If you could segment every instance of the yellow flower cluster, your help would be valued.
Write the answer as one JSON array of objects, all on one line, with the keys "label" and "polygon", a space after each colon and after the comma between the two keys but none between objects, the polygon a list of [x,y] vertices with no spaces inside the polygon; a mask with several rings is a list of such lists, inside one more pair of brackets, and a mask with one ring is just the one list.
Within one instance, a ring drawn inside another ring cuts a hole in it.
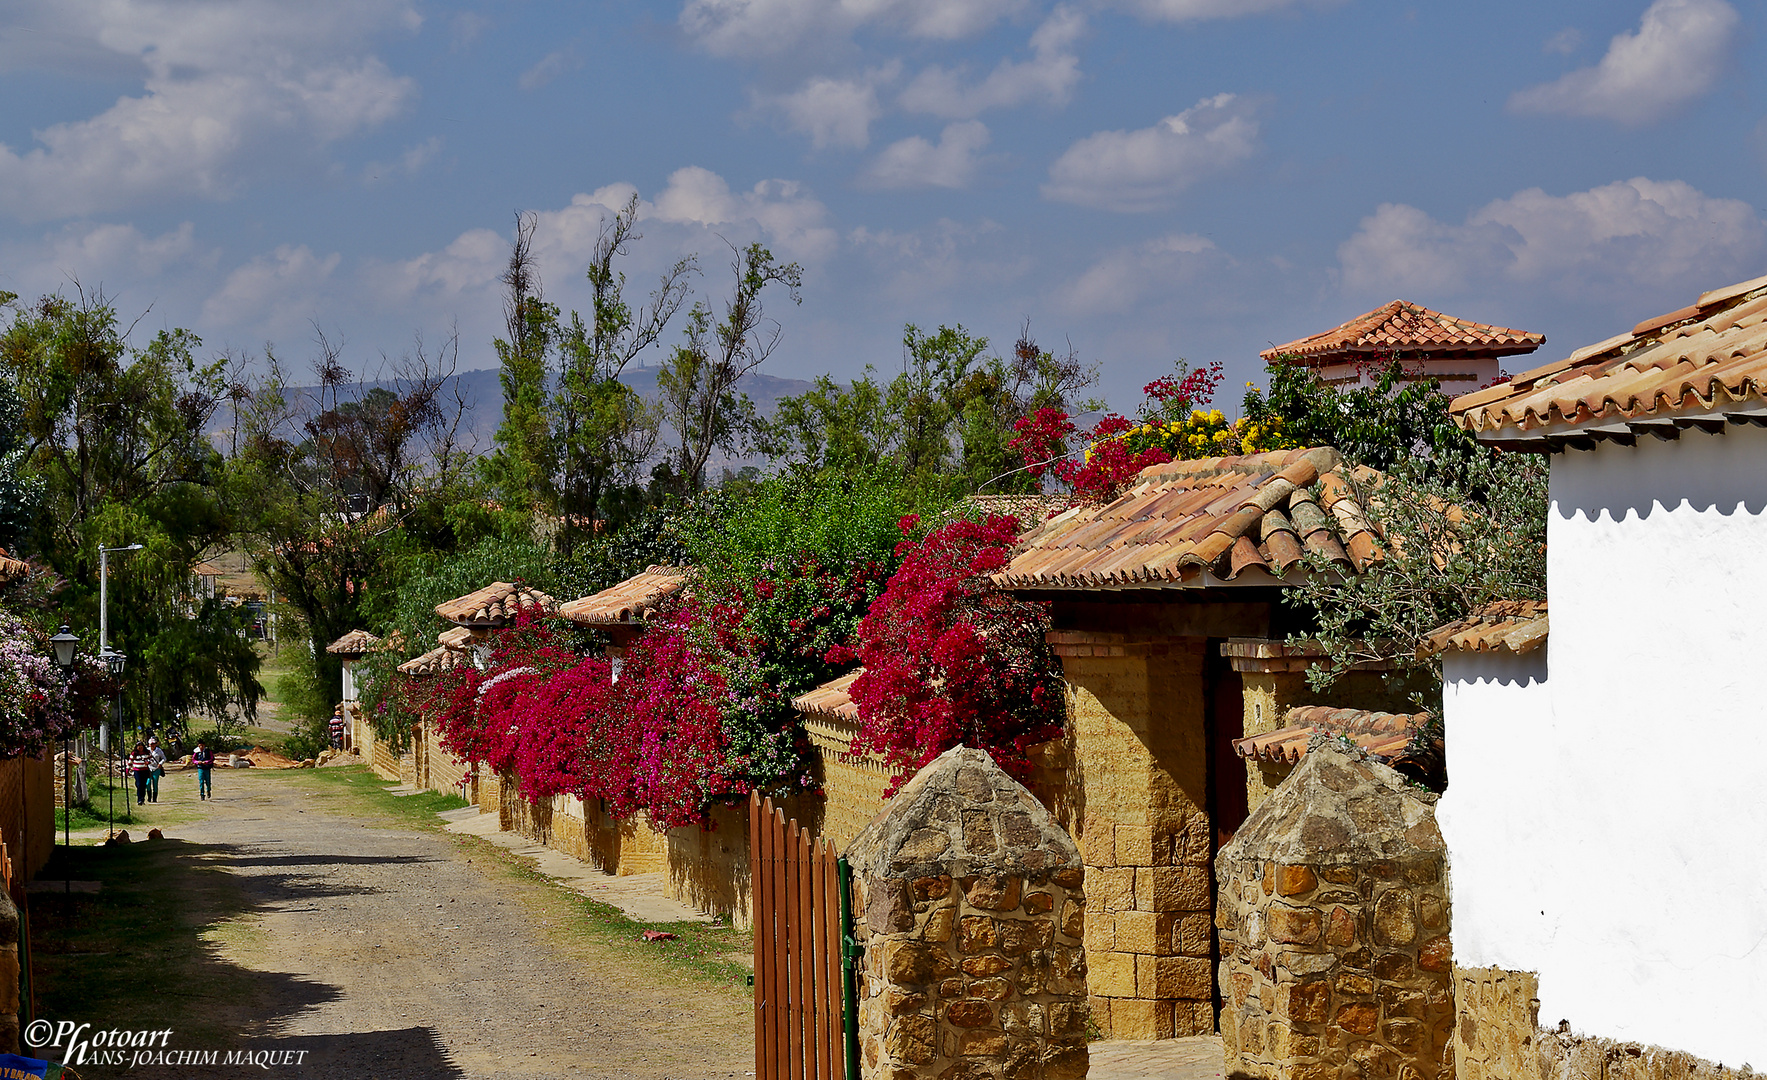
[{"label": "yellow flower cluster", "polygon": [[[1184,419],[1149,418],[1113,438],[1124,443],[1128,451],[1135,452],[1157,447],[1163,449],[1175,459],[1188,459],[1258,453],[1289,448],[1299,445],[1285,435],[1281,418],[1274,418],[1260,424],[1243,418],[1229,422],[1218,408],[1207,412],[1196,408]],[[1088,447],[1085,458],[1090,461],[1094,448]]]}]

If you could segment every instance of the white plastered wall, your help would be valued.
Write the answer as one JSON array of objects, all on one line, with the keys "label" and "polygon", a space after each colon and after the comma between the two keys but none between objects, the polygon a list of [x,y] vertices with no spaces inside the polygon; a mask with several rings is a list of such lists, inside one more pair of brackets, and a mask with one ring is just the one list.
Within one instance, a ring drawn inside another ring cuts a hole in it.
[{"label": "white plastered wall", "polygon": [[1734,427],[1719,436],[1690,431],[1679,440],[1566,452],[1553,457],[1548,542],[1550,621],[1545,671],[1522,672],[1522,661],[1478,661],[1450,660],[1445,701],[1451,782],[1439,813],[1451,855],[1456,963],[1538,973],[1542,1025],[1567,1021],[1578,1033],[1663,1046],[1731,1066],[1767,1064],[1767,703],[1767,431]]}]

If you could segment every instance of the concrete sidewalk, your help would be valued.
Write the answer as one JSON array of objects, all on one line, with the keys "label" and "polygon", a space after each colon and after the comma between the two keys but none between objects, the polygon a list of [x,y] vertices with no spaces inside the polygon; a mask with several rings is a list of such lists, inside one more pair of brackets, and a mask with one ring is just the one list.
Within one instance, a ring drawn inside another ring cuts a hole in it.
[{"label": "concrete sidewalk", "polygon": [[517,855],[533,860],[535,869],[588,898],[614,906],[636,921],[654,923],[687,922],[710,923],[711,917],[683,903],[664,897],[664,875],[660,872],[620,876],[611,875],[558,850],[537,843],[517,833],[501,831],[498,813],[480,813],[474,806],[439,814],[448,822],[444,827],[447,831],[478,836]]}]

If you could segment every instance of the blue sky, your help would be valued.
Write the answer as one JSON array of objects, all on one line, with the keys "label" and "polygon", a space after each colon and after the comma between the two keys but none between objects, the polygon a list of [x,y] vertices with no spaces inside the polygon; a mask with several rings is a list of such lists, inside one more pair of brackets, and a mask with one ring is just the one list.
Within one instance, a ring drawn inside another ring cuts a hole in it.
[{"label": "blue sky", "polygon": [[189,326],[213,348],[309,357],[314,321],[346,343],[345,361],[360,369],[458,329],[461,367],[490,367],[501,316],[497,282],[518,209],[538,212],[537,252],[548,297],[567,307],[583,304],[582,272],[600,220],[636,190],[645,216],[626,270],[640,291],[673,259],[697,251],[708,295],[727,289],[728,248],[756,238],[804,266],[803,304],[771,303],[785,336],[766,372],[792,378],[899,365],[901,324],[961,323],[1007,348],[1026,317],[1039,340],[1101,364],[1103,392],[1122,410],[1177,357],[1226,364],[1232,387],[1260,376],[1259,348],[1326,328],[1396,297],[1548,335],[1545,360],[1690,302],[1699,291],[1767,272],[1767,100],[1760,65],[1746,63],[1764,19],[1761,0],[1402,4],[1347,0],[699,0],[449,5],[400,0],[92,0],[6,0],[0,21],[0,288],[26,295],[100,285],[141,327]]}]

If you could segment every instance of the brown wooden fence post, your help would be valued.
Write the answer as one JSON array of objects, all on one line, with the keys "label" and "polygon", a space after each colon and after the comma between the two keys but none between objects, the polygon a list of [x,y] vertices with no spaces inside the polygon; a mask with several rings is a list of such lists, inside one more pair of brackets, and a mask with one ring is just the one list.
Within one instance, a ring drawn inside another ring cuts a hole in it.
[{"label": "brown wooden fence post", "polygon": [[750,863],[753,876],[756,1051],[756,1080],[858,1080],[847,1078],[841,952],[845,928],[840,921],[840,887],[836,848],[756,793],[750,793]]}]

